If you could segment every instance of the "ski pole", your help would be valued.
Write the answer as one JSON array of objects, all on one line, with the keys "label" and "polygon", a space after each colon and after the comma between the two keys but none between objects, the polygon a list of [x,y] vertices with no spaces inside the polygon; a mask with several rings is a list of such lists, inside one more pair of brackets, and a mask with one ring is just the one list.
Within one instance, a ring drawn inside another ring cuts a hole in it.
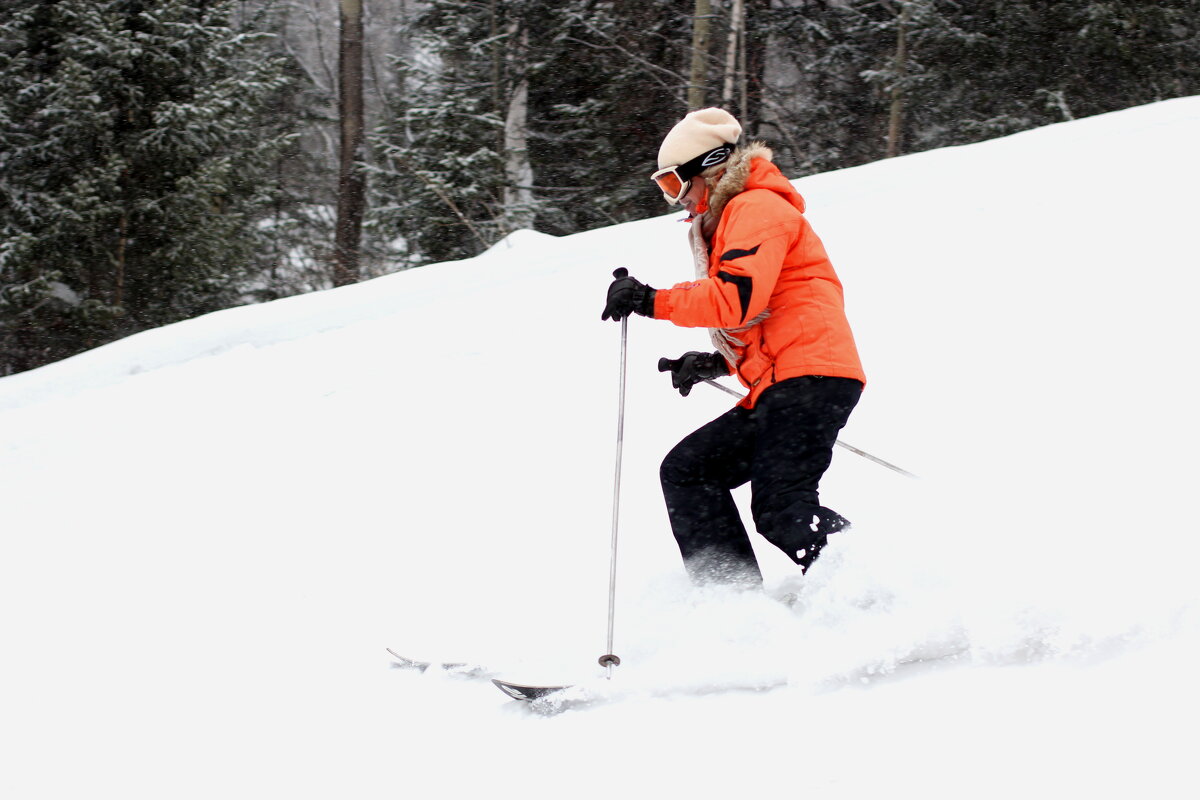
[{"label": "ski pole", "polygon": [[[614,642],[615,600],[621,475],[622,471],[623,437],[625,413],[628,325],[628,315],[621,319],[618,414],[611,536],[610,572],[609,583],[607,645],[606,654],[600,657],[599,664],[607,669],[607,678],[611,679],[614,667],[620,665],[620,658],[613,654]],[[623,267],[613,272],[614,278],[625,277],[628,273]]]},{"label": "ski pole", "polygon": [[[905,476],[916,479],[918,476],[910,472],[838,439],[835,443],[845,449]],[[705,379],[706,383],[740,399],[746,396],[712,379]]]}]

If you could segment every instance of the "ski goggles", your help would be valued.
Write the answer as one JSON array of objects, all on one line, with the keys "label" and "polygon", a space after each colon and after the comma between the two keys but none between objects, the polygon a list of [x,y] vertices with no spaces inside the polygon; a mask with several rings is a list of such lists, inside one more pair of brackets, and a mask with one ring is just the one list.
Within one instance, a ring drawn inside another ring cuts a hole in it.
[{"label": "ski goggles", "polygon": [[651,176],[651,180],[657,184],[667,201],[672,204],[678,204],[686,193],[691,189],[691,179],[684,180],[679,173],[678,167],[672,166],[657,171]]},{"label": "ski goggles", "polygon": [[663,168],[652,174],[651,179],[660,189],[669,203],[678,204],[690,189],[694,178],[706,169],[726,161],[732,153],[734,146],[726,144],[710,150],[683,164]]}]

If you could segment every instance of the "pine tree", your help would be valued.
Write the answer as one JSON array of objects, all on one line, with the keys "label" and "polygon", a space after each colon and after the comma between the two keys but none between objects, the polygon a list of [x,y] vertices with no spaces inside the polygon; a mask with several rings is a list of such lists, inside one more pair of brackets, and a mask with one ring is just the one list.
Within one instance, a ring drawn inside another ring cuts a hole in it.
[{"label": "pine tree", "polygon": [[[265,56],[280,65],[286,80],[264,107],[259,125],[264,138],[282,144],[273,150],[259,189],[270,198],[269,210],[259,224],[259,233],[266,241],[259,253],[260,267],[244,291],[248,300],[263,301],[332,287],[334,283],[330,263],[334,255],[338,150],[336,100],[337,4],[322,7],[321,0],[240,0],[239,30],[271,34],[261,43]],[[378,273],[377,261],[369,259],[360,265],[366,275]],[[376,9],[382,4],[373,0],[367,8]],[[316,16],[322,10],[328,18]]]},{"label": "pine tree", "polygon": [[230,25],[231,3],[182,0],[33,0],[12,4],[13,12],[1,25],[4,52],[0,57],[0,173],[0,372],[24,370],[128,334],[238,303],[242,281],[258,267],[263,240],[256,223],[271,201],[261,190],[263,173],[282,137],[264,135],[263,110],[284,84],[278,63],[262,56],[260,37],[235,31]]},{"label": "pine tree", "polygon": [[497,0],[482,2],[435,0],[413,20],[411,37],[416,55],[398,65],[404,92],[374,137],[380,165],[372,216],[378,226],[402,238],[407,262],[413,264],[473,255],[503,236],[499,219],[504,189],[502,49],[505,45],[503,14],[508,4]]},{"label": "pine tree", "polygon": [[664,133],[688,111],[686,100],[691,48],[690,7],[671,0],[611,0],[607,2],[562,2],[546,19],[545,46],[531,84],[531,103],[536,110],[537,136],[531,145],[539,192],[551,202],[539,212],[539,229],[559,235],[663,213],[669,210],[648,177],[657,168],[656,155]]},{"label": "pine tree", "polygon": [[415,53],[400,63],[405,89],[374,138],[382,167],[375,204],[376,225],[405,241],[410,265],[468,256],[481,251],[515,228],[531,226],[548,233],[563,234],[663,211],[661,199],[647,180],[662,133],[685,111],[686,78],[682,69],[689,48],[688,15],[669,0],[611,0],[607,2],[528,0],[488,0],[484,2],[435,1],[414,22]]},{"label": "pine tree", "polygon": [[1051,4],[1029,0],[979,0],[969,3],[931,0],[789,0],[758,20],[769,32],[772,66],[766,102],[767,136],[776,142],[784,167],[797,175],[862,163],[886,156],[890,138],[900,153],[989,139],[1037,126],[1200,91],[1200,9],[1195,0],[1173,0],[1152,4],[1120,0],[1065,0]]},{"label": "pine tree", "polygon": [[928,39],[947,34],[934,0],[850,0],[835,3],[824,0],[801,0],[763,14],[759,23],[769,32],[770,67],[763,105],[763,134],[776,145],[777,160],[789,173],[802,174],[858,164],[884,157],[892,141],[892,154],[901,153],[900,142],[909,140],[930,100],[924,91],[927,84],[926,45]]},{"label": "pine tree", "polygon": [[970,14],[962,9],[956,16],[957,25],[968,34],[968,47],[950,54],[956,61],[945,73],[944,83],[980,87],[980,91],[962,95],[968,122],[953,127],[953,136],[982,137],[1020,128],[1077,118],[1200,91],[1200,5],[1194,0],[1171,0],[1154,4],[1121,0],[1068,0],[1056,3],[990,1],[971,4]]}]

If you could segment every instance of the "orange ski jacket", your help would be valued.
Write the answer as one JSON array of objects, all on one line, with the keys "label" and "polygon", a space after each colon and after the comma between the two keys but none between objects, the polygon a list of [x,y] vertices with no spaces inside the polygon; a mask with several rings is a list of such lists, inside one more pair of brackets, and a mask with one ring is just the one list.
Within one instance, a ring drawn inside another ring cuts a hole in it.
[{"label": "orange ski jacket", "polygon": [[[853,378],[865,384],[865,376],[844,308],[843,287],[817,234],[803,215],[805,201],[769,158],[770,152],[764,149],[766,157],[749,157],[741,175],[732,178],[743,187],[711,211],[721,214],[715,230],[704,242],[707,247],[707,277],[656,292],[653,316],[686,327],[709,327],[724,335],[726,360],[750,393],[739,405],[753,407],[761,393],[774,384],[790,378],[809,375]],[[723,177],[712,193],[719,196],[727,179]]]}]

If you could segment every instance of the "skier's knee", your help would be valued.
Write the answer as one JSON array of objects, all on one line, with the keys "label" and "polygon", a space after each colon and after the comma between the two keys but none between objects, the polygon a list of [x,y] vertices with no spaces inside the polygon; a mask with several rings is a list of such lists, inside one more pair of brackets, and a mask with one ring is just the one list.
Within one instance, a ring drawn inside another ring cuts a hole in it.
[{"label": "skier's knee", "polygon": [[660,465],[659,475],[661,483],[665,486],[683,486],[693,482],[694,469],[691,465],[690,460],[679,453],[678,449],[674,449],[667,454]]}]

